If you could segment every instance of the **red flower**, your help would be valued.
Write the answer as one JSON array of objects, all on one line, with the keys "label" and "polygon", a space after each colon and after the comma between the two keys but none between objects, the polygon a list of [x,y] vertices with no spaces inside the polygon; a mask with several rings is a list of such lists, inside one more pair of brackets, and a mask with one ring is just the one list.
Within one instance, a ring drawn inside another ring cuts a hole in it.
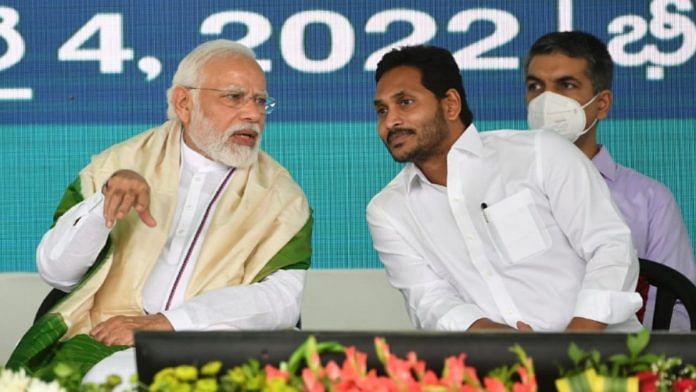
[{"label": "red flower", "polygon": [[657,383],[659,380],[659,374],[655,373],[651,371],[642,371],[635,375],[639,381],[639,390],[642,392],[657,392]]},{"label": "red flower", "polygon": [[673,392],[696,392],[696,379],[679,379],[673,383],[672,388]]}]

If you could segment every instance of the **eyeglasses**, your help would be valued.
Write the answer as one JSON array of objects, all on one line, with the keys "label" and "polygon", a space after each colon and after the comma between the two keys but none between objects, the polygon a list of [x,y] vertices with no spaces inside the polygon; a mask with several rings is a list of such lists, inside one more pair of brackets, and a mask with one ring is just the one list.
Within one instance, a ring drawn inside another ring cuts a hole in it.
[{"label": "eyeglasses", "polygon": [[253,95],[246,93],[242,90],[236,89],[225,90],[221,89],[198,87],[184,86],[183,87],[190,90],[202,90],[213,91],[221,93],[220,97],[222,98],[226,106],[236,109],[241,107],[247,103],[251,99],[253,99],[256,106],[264,110],[265,114],[269,114],[273,112],[277,104],[276,100],[272,97],[263,95]]}]

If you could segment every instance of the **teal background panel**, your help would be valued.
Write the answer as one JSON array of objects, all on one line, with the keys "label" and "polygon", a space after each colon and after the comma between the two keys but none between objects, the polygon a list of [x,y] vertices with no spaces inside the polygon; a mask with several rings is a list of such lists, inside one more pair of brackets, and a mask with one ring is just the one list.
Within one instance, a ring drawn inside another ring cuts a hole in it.
[{"label": "teal background panel", "polygon": [[[373,249],[365,221],[365,208],[370,199],[400,170],[401,165],[393,161],[377,135],[374,123],[274,122],[271,116],[263,137],[263,148],[288,169],[304,190],[314,211],[315,217],[313,268],[382,268]],[[132,125],[105,124],[101,125],[28,125],[16,126],[0,125],[3,141],[0,145],[0,164],[2,168],[0,206],[0,272],[35,272],[34,251],[41,237],[50,225],[53,212],[65,188],[77,175],[80,169],[89,162],[90,156],[151,126],[146,124]],[[671,189],[680,207],[693,244],[696,237],[696,173],[692,170],[693,158],[696,154],[695,119],[622,120],[603,121],[599,129],[600,141],[606,144],[617,161],[661,181]],[[479,130],[508,128],[519,129],[526,127],[525,121],[476,121]]]}]

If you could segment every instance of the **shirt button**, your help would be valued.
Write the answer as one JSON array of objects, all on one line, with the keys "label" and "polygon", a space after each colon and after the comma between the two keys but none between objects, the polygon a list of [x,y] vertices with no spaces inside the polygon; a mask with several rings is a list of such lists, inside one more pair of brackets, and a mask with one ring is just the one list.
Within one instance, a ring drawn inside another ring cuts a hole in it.
[{"label": "shirt button", "polygon": [[193,181],[196,182],[200,182],[202,181],[202,177],[198,175],[196,175],[195,177],[194,175]]},{"label": "shirt button", "polygon": [[189,211],[194,207],[191,205],[186,205],[185,208],[185,210]]},{"label": "shirt button", "polygon": [[184,229],[178,229],[176,232],[176,234],[180,236],[184,235],[185,231]]}]

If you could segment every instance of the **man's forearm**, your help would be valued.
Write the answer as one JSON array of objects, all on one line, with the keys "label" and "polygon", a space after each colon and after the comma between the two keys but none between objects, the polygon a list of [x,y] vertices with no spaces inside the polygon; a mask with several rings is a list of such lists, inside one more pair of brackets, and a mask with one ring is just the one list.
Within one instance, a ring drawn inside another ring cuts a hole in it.
[{"label": "man's forearm", "polygon": [[37,249],[37,268],[42,278],[51,285],[63,291],[70,291],[79,282],[86,271],[92,265],[108,238],[109,231],[105,226],[101,212],[101,198],[98,194],[76,205],[59,218],[55,226],[44,235]]},{"label": "man's forearm", "polygon": [[221,330],[287,329],[295,326],[300,313],[300,306],[306,272],[305,270],[280,270],[273,273],[259,283],[229,287],[212,290],[201,295],[190,299],[177,308],[162,312],[176,330]]}]

